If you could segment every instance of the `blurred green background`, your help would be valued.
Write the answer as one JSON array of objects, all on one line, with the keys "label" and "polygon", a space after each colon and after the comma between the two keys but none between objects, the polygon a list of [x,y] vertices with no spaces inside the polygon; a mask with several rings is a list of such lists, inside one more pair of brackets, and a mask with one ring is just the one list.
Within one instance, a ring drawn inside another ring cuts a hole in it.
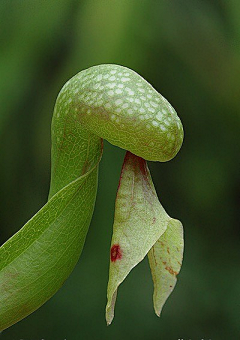
[{"label": "blurred green background", "polygon": [[183,267],[176,287],[164,308],[160,319],[154,315],[152,304],[152,284],[147,259],[134,269],[119,290],[114,323],[110,327],[106,326],[104,317],[109,255],[115,197],[124,151],[105,143],[103,159],[101,163],[99,187],[96,207],[84,250],[76,268],[61,290],[39,310],[1,334],[2,340],[37,339],[71,340],[84,339],[142,339],[157,340],[240,339],[240,236],[239,229],[240,179],[239,175],[240,85],[240,0],[221,1],[213,0],[68,0],[46,1],[34,0],[0,0],[0,171],[0,215],[2,243],[21,227],[47,200],[50,175],[50,124],[55,99],[62,85],[77,72],[90,66],[102,63],[116,63],[132,68],[146,78],[176,109],[183,123],[185,131],[184,144],[178,156],[169,163],[151,163],[150,167],[160,200],[170,216],[181,219],[185,230],[185,251]]}]

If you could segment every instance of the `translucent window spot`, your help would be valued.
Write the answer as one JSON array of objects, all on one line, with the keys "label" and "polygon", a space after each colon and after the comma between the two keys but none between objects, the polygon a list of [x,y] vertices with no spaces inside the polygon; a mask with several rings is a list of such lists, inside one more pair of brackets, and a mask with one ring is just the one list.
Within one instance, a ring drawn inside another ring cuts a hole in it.
[{"label": "translucent window spot", "polygon": [[116,89],[115,92],[117,94],[121,94],[122,92],[122,90],[120,89]]},{"label": "translucent window spot", "polygon": [[122,108],[117,108],[115,111],[118,113],[120,113],[122,110]]},{"label": "translucent window spot", "polygon": [[116,105],[121,105],[123,102],[123,100],[121,99],[117,99],[115,102]]},{"label": "translucent window spot", "polygon": [[131,81],[130,80],[130,78],[122,77],[121,80],[123,82]]},{"label": "translucent window spot", "polygon": [[104,79],[108,79],[109,77],[109,75],[107,74],[103,76]]},{"label": "translucent window spot", "polygon": [[109,92],[108,90],[108,94],[109,96],[113,96],[114,95],[114,91],[110,90]]},{"label": "translucent window spot", "polygon": [[117,71],[116,70],[112,70],[111,72],[110,70],[110,74],[114,75],[114,73],[115,75]]},{"label": "translucent window spot", "polygon": [[139,92],[144,93],[145,93],[145,90],[141,88],[140,87]]},{"label": "translucent window spot", "polygon": [[99,89],[99,90],[103,90],[104,88],[104,86],[100,86]]},{"label": "translucent window spot", "polygon": [[116,79],[116,77],[114,76],[112,76],[108,79],[111,81],[115,81]]},{"label": "translucent window spot", "polygon": [[118,84],[119,89],[120,88],[123,88],[124,86],[124,85],[120,83],[121,84]]},{"label": "translucent window spot", "polygon": [[112,121],[113,119],[114,121],[116,117],[113,113],[111,116]]},{"label": "translucent window spot", "polygon": [[152,112],[153,114],[155,111],[155,109],[154,109],[150,107],[149,109],[148,107],[148,111]]},{"label": "translucent window spot", "polygon": [[131,74],[128,73],[124,73],[124,76],[127,77]]},{"label": "translucent window spot", "polygon": [[150,107],[150,104],[149,103],[144,103],[145,107],[148,107],[146,108]]},{"label": "translucent window spot", "polygon": [[141,104],[141,101],[139,99],[135,99],[135,103],[140,104]]},{"label": "translucent window spot", "polygon": [[128,108],[129,104],[128,103],[125,103],[121,106],[125,109],[126,108]]},{"label": "translucent window spot", "polygon": [[133,110],[132,109],[128,109],[127,112],[127,113],[131,115],[132,113],[133,115]]},{"label": "translucent window spot", "polygon": [[97,96],[97,92],[93,92],[91,95],[92,98],[95,98]]},{"label": "translucent window spot", "polygon": [[139,110],[142,114],[143,113],[145,112],[145,109],[141,107]]},{"label": "translucent window spot", "polygon": [[96,81],[101,81],[103,77],[102,74],[100,74],[96,77]]},{"label": "translucent window spot", "polygon": [[130,102],[133,102],[135,100],[132,98],[128,98],[129,103]]},{"label": "translucent window spot", "polygon": [[153,107],[157,108],[155,107],[158,107],[158,104],[154,103],[156,102],[151,101],[150,103]]},{"label": "translucent window spot", "polygon": [[142,96],[139,98],[144,101],[146,100],[146,97]]},{"label": "translucent window spot", "polygon": [[111,108],[111,104],[110,103],[106,103],[105,106],[108,110],[109,109]]},{"label": "translucent window spot", "polygon": [[109,83],[105,85],[110,88],[113,88],[117,85],[114,83]]},{"label": "translucent window spot", "polygon": [[157,121],[153,120],[152,123],[153,126],[158,126],[159,124]]},{"label": "translucent window spot", "polygon": [[165,114],[168,112],[164,109],[162,109],[162,113]]},{"label": "translucent window spot", "polygon": [[152,95],[148,94],[147,96],[150,100],[152,97]]},{"label": "translucent window spot", "polygon": [[141,87],[142,85],[142,83],[138,83],[140,82],[136,83],[137,86]]},{"label": "translucent window spot", "polygon": [[100,85],[99,83],[95,83],[93,86],[93,89],[98,89]]},{"label": "translucent window spot", "polygon": [[164,125],[160,125],[160,127],[162,131],[166,131],[166,127]]}]

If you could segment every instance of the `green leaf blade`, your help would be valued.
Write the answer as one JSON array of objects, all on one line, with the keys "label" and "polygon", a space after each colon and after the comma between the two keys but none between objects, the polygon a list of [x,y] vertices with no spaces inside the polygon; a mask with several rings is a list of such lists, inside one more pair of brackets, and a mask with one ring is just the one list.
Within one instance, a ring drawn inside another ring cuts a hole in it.
[{"label": "green leaf blade", "polygon": [[[62,285],[73,269],[81,253],[92,215],[95,201],[97,182],[98,167],[95,167],[92,171],[73,182],[61,190],[17,233],[0,248],[1,269],[0,274],[0,331],[23,318],[38,308],[56,292]],[[93,188],[95,188],[95,195],[93,195]],[[81,213],[84,209],[85,213]]]},{"label": "green leaf blade", "polygon": [[183,250],[184,246],[183,237],[183,229],[182,225],[180,221],[174,219],[170,219],[168,223],[167,229],[164,233],[154,245],[148,253],[148,257],[152,275],[154,286],[153,302],[156,315],[160,317],[161,310],[167,299],[172,292],[176,284],[177,280],[177,276],[181,268],[183,256]]}]

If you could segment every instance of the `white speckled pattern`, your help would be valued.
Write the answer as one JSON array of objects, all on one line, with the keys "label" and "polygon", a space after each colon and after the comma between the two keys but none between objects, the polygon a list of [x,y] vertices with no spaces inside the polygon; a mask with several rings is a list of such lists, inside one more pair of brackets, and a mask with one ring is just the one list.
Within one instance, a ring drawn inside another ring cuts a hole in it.
[{"label": "white speckled pattern", "polygon": [[[131,147],[128,149],[139,156],[138,149],[143,148],[143,155],[147,159],[165,161],[171,159],[177,153],[181,146],[183,138],[183,131],[181,122],[173,108],[165,98],[161,95],[145,80],[135,72],[125,67],[116,65],[101,65],[87,69],[81,72],[67,82],[60,93],[58,98],[57,105],[58,109],[56,114],[58,118],[61,111],[68,115],[71,108],[71,103],[75,108],[75,117],[83,123],[89,130],[112,143],[126,149],[127,138]],[[144,150],[151,147],[150,158]],[[137,133],[131,137],[129,135],[133,130]],[[119,135],[113,132],[119,130]],[[161,148],[161,156],[158,155]]]}]

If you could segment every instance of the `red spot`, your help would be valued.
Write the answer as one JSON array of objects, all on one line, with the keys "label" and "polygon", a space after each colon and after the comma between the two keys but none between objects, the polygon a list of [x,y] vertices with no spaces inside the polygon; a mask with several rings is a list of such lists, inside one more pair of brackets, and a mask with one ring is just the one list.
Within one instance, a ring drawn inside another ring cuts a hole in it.
[{"label": "red spot", "polygon": [[145,160],[142,158],[138,157],[138,162],[140,170],[141,171],[144,178],[146,180],[148,175],[147,166],[146,160]]},{"label": "red spot", "polygon": [[122,255],[121,250],[119,244],[116,244],[112,246],[111,249],[111,261],[114,262],[118,259],[121,259]]},{"label": "red spot", "polygon": [[104,144],[103,143],[103,139],[101,137],[101,152],[103,152],[103,148]]},{"label": "red spot", "polygon": [[140,157],[133,154],[129,151],[127,151],[125,156],[124,163],[131,163],[135,169],[140,169],[140,170],[144,177],[147,177],[148,174],[146,160]]}]

